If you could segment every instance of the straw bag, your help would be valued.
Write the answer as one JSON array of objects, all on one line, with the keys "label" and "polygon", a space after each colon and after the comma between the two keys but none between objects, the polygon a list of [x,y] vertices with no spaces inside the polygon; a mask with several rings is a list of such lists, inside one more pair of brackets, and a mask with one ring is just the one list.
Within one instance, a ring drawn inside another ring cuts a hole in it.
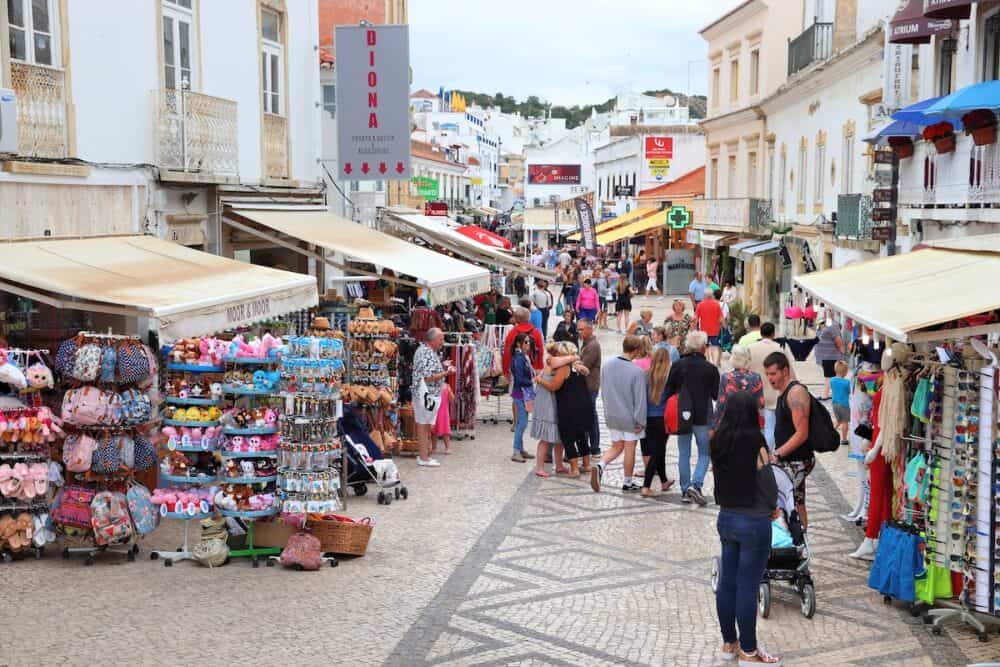
[{"label": "straw bag", "polygon": [[192,547],[191,552],[195,559],[201,564],[211,568],[224,565],[228,561],[230,549],[222,539],[210,539],[201,542]]},{"label": "straw bag", "polygon": [[306,527],[309,532],[320,540],[322,552],[341,555],[364,556],[372,533],[373,525],[371,518],[356,520],[347,517],[331,514],[326,515],[316,514],[308,514],[306,523]]}]

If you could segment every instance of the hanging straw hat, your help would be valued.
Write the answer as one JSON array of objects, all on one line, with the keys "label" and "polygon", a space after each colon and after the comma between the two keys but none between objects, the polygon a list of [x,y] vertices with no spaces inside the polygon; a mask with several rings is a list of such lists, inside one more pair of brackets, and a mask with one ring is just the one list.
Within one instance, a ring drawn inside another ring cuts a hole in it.
[{"label": "hanging straw hat", "polygon": [[330,329],[330,323],[328,317],[315,317],[311,325],[311,329],[316,330],[325,331]]}]

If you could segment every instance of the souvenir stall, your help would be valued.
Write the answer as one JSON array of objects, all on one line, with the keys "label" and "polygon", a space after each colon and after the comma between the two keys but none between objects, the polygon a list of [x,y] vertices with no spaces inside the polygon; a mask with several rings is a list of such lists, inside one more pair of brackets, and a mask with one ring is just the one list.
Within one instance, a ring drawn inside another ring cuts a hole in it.
[{"label": "souvenir stall", "polygon": [[478,345],[475,339],[479,334],[467,333],[450,333],[445,335],[445,342],[442,348],[442,356],[451,362],[456,372],[447,381],[450,393],[448,421],[452,437],[459,439],[469,438],[475,439],[475,426],[479,393],[479,376],[477,366],[477,355]]},{"label": "souvenir stall", "polygon": [[508,381],[502,374],[502,362],[503,344],[509,332],[513,329],[513,325],[486,325],[477,346],[477,369],[481,404],[477,416],[478,420],[495,424],[501,421],[513,422],[509,400],[505,403],[502,398],[509,395]]},{"label": "souvenir stall", "polygon": [[864,419],[865,401],[858,400],[858,418],[869,485],[867,507],[862,503],[854,513],[866,522],[865,540],[852,557],[873,560],[868,585],[882,594],[887,603],[898,600],[908,603],[940,635],[943,621],[955,618],[975,629],[981,641],[987,641],[987,628],[1000,625],[1000,562],[996,548],[1000,517],[996,509],[998,424],[998,345],[1000,341],[1000,297],[985,290],[966,290],[967,284],[985,284],[1000,273],[1000,238],[981,238],[938,243],[931,249],[796,278],[796,282],[810,295],[826,304],[834,319],[861,333],[852,348],[861,362],[855,374],[853,405],[859,392],[871,393],[870,424]]}]

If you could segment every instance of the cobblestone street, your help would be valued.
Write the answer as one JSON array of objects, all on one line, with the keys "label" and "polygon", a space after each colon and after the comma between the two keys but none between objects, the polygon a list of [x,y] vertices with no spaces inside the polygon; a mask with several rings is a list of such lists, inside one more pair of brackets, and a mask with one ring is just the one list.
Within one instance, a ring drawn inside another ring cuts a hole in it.
[{"label": "cobblestone street", "polygon": [[[649,500],[620,492],[621,466],[610,468],[605,492],[593,494],[584,480],[535,479],[529,465],[509,462],[510,430],[504,423],[480,425],[474,440],[461,441],[439,469],[418,468],[411,458],[399,462],[411,499],[379,507],[372,496],[351,499],[348,514],[375,517],[377,524],[367,556],[317,573],[300,573],[236,562],[214,571],[186,562],[168,569],[146,557],[149,549],[179,545],[179,527],[172,521],[147,539],[135,564],[108,557],[90,568],[48,553],[41,562],[25,561],[0,567],[5,602],[0,619],[7,631],[0,635],[0,664],[219,664],[250,660],[263,664],[424,665],[716,665],[719,637],[709,576],[711,558],[718,550],[714,509],[681,504],[677,491]],[[840,520],[857,480],[849,476],[846,452],[823,456],[810,480],[809,500],[818,612],[812,620],[803,619],[794,592],[777,584],[771,617],[758,623],[760,638],[791,665],[960,665],[1000,655],[1000,639],[984,645],[963,628],[935,637],[905,610],[884,606],[881,597],[866,587],[867,567],[848,558],[861,533]],[[799,364],[799,374],[818,387],[819,375],[812,364]],[[601,332],[606,357],[620,345],[620,336]],[[667,471],[676,471],[676,448],[671,441]]]}]

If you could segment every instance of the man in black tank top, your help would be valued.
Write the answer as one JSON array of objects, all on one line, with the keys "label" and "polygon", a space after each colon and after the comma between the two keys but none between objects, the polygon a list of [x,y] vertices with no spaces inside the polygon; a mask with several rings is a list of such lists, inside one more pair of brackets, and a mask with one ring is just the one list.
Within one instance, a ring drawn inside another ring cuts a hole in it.
[{"label": "man in black tank top", "polygon": [[765,358],[763,364],[768,381],[773,389],[782,393],[777,401],[775,413],[775,449],[770,462],[781,466],[791,476],[794,486],[794,501],[803,526],[807,527],[808,521],[805,503],[805,480],[815,465],[815,456],[809,441],[809,418],[811,403],[810,395],[805,386],[793,380],[787,357],[781,352],[773,352]]}]

